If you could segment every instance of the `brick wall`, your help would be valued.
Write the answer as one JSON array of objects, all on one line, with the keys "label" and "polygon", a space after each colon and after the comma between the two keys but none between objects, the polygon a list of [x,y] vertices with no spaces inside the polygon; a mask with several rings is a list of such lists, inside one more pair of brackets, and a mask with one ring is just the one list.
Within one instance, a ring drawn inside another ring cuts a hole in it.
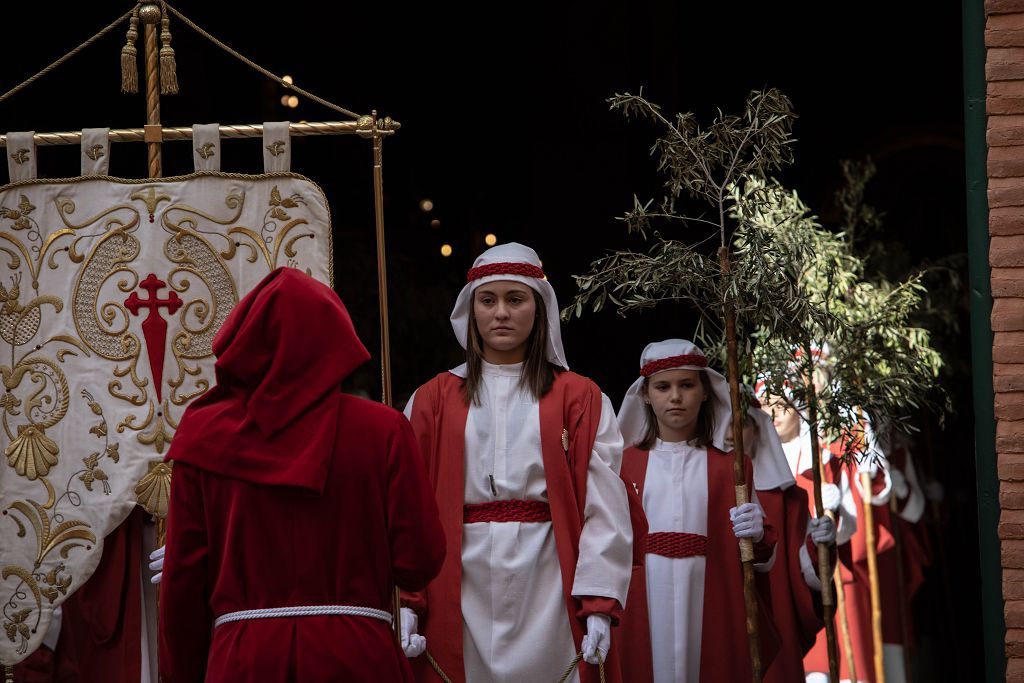
[{"label": "brick wall", "polygon": [[1002,549],[1004,612],[1006,623],[1007,680],[1024,683],[1024,0],[986,0],[986,77],[987,81],[989,208],[991,282],[994,301],[992,314],[996,433],[1000,487],[999,502],[1001,508],[999,530]]}]

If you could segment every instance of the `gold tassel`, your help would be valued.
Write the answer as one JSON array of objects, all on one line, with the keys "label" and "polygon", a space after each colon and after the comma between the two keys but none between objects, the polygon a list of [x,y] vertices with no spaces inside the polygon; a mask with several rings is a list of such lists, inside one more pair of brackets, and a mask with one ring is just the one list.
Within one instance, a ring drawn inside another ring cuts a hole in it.
[{"label": "gold tassel", "polygon": [[123,93],[134,94],[138,93],[138,81],[137,50],[135,44],[138,38],[138,9],[137,5],[132,14],[126,38],[126,43],[121,52],[121,68],[122,78],[121,89]]},{"label": "gold tassel", "polygon": [[169,18],[166,3],[162,3],[161,39],[162,45],[160,52],[160,64],[161,94],[166,95],[177,94],[179,89],[176,71],[176,62],[173,48],[170,46],[171,36],[169,29]]}]

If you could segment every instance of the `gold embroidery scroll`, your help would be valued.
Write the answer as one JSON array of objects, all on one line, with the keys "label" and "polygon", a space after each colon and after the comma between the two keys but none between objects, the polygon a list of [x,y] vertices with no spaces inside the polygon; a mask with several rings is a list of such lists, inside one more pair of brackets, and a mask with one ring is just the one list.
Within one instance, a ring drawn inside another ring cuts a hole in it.
[{"label": "gold embroidery scroll", "polygon": [[87,177],[63,181],[33,180],[0,187],[0,445],[0,650],[0,664],[12,665],[24,659],[43,641],[53,610],[90,577],[100,559],[104,537],[121,523],[137,503],[159,517],[166,514],[172,468],[161,461],[187,405],[214,384],[212,340],[236,302],[276,266],[293,266],[324,282],[333,282],[330,212],[322,190],[310,180],[290,172],[259,175],[200,173],[191,176],[152,180]]}]

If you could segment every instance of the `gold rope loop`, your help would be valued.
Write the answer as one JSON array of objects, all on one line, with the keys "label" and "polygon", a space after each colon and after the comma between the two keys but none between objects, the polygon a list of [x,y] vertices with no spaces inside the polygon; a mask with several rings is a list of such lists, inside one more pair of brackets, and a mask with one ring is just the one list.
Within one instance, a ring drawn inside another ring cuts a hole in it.
[{"label": "gold rope loop", "polygon": [[[583,655],[582,650],[576,655],[563,674],[557,683],[565,683],[579,663],[582,659]],[[444,683],[451,683],[451,681],[428,651],[425,651],[425,656],[428,662]],[[604,661],[598,652],[598,664],[600,683],[606,683]]]},{"label": "gold rope loop", "polygon": [[[583,655],[582,651],[576,654],[576,655],[563,674],[557,683],[565,683],[571,675],[574,670],[582,659]],[[601,657],[600,652],[598,652],[598,665],[600,681],[602,683],[606,683],[604,661]]]},{"label": "gold rope loop", "polygon": [[106,27],[83,43],[59,59],[17,86],[0,96],[0,103],[47,74],[54,69],[100,38],[108,33],[124,20],[132,16],[137,9],[133,8],[119,17]]},{"label": "gold rope loop", "polygon": [[359,115],[315,95],[293,84],[288,83],[278,76],[244,56],[218,39],[186,17],[180,11],[164,1],[164,6],[180,20],[196,32],[251,68],[259,72],[268,78],[275,81],[285,88],[296,92],[322,105],[357,120]]},{"label": "gold rope loop", "polygon": [[451,683],[451,681],[446,674],[442,670],[439,665],[429,652],[430,651],[425,651],[425,656],[428,662],[444,683]]}]

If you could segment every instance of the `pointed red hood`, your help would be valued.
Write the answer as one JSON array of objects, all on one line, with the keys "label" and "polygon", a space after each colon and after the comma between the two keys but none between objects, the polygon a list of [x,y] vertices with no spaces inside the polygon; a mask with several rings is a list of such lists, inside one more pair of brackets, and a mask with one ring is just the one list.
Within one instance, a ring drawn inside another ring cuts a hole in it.
[{"label": "pointed red hood", "polygon": [[183,462],[210,472],[260,484],[295,486],[321,493],[334,448],[342,380],[370,357],[356,334],[346,309],[334,290],[293,268],[278,268],[261,281],[233,310],[214,339],[216,386],[191,404],[183,417],[166,458]]}]

